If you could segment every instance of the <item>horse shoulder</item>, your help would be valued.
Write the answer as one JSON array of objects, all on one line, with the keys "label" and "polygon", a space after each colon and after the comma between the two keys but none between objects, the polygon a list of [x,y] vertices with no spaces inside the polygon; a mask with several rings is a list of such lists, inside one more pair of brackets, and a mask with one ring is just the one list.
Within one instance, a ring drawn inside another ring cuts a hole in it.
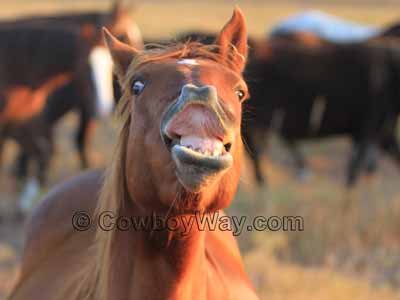
[{"label": "horse shoulder", "polygon": [[[53,189],[44,200],[34,213],[27,225],[27,236],[22,258],[22,264],[19,281],[9,299],[33,299],[32,294],[40,293],[40,299],[69,299],[69,289],[76,288],[76,276],[90,253],[91,246],[94,240],[95,226],[91,226],[88,231],[78,231],[74,228],[72,219],[75,214],[85,212],[89,217],[93,216],[102,182],[102,172],[96,171],[90,171],[69,180]],[[52,288],[47,284],[52,281]]]}]

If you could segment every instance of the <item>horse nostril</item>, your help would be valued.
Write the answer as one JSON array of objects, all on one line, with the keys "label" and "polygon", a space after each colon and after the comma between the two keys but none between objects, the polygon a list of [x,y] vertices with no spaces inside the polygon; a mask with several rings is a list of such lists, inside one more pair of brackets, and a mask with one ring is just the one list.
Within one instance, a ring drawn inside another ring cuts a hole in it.
[{"label": "horse nostril", "polygon": [[224,145],[224,147],[226,151],[226,152],[230,152],[232,144],[230,143],[228,143]]},{"label": "horse nostril", "polygon": [[192,84],[187,84],[182,88],[181,93],[181,98],[185,100],[187,102],[193,101],[207,103],[211,104],[217,101],[218,98],[216,88],[213,86],[206,85],[204,86],[196,86]]}]

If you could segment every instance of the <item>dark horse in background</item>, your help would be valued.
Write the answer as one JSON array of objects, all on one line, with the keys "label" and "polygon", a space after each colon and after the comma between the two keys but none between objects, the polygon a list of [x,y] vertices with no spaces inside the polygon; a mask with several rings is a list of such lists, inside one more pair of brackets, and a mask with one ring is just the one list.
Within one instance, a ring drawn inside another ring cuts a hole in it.
[{"label": "dark horse in background", "polygon": [[382,149],[400,164],[400,148],[395,136],[396,120],[400,111],[399,98],[400,52],[397,46],[388,41],[376,39],[363,43],[338,44],[315,40],[309,45],[303,37],[299,41],[293,36],[271,38],[258,45],[254,50],[252,60],[248,66],[247,71],[252,98],[249,109],[258,111],[247,122],[243,133],[249,149],[253,155],[255,170],[258,182],[264,182],[259,161],[262,147],[269,131],[274,128],[289,147],[294,158],[297,169],[301,172],[305,170],[305,161],[297,146],[299,141],[317,139],[340,135],[349,136],[353,143],[353,153],[348,164],[347,184],[352,187],[364,166],[370,172],[375,171],[378,149]]},{"label": "dark horse in background", "polygon": [[88,81],[88,58],[91,47],[82,41],[82,37],[78,31],[53,28],[49,29],[45,28],[20,26],[16,27],[2,26],[0,30],[0,108],[0,128],[3,139],[12,138],[28,153],[37,161],[37,178],[43,184],[46,178],[46,171],[52,151],[51,129],[43,124],[44,119],[40,116],[46,104],[47,97],[59,88],[72,80],[76,80],[88,98],[92,89],[86,89],[92,83]]},{"label": "dark horse in background", "polygon": [[[81,78],[75,79],[56,90],[49,96],[42,112],[36,117],[29,121],[29,126],[36,129],[32,133],[32,140],[41,140],[46,139],[46,143],[53,145],[53,137],[52,130],[57,122],[69,111],[76,111],[79,115],[79,128],[75,139],[80,156],[82,168],[89,166],[88,151],[88,146],[95,127],[97,116],[106,115],[113,109],[113,93],[120,91],[113,88],[111,80],[112,64],[109,55],[105,49],[101,37],[101,27],[106,26],[116,35],[139,48],[143,45],[141,35],[129,12],[127,7],[122,6],[121,1],[117,1],[109,12],[89,12],[77,14],[62,14],[58,15],[25,17],[20,19],[0,23],[0,26],[11,27],[60,27],[70,30],[78,31],[82,38],[82,42],[86,44],[91,50],[87,57],[91,65],[86,70],[84,85]],[[29,147],[23,147],[18,158],[16,170],[18,179],[25,179],[28,174],[29,161],[36,157]],[[45,181],[42,174],[41,183]],[[41,174],[47,171],[41,169]]]},{"label": "dark horse in background", "polygon": [[[247,116],[243,122],[243,136],[253,162],[257,181],[261,184],[265,182],[260,165],[260,156],[270,130],[275,128],[288,147],[294,159],[298,174],[302,176],[306,174],[306,161],[297,146],[300,141],[318,139],[338,135],[350,136],[354,143],[354,150],[348,166],[347,185],[353,185],[363,167],[370,172],[376,170],[378,149],[382,149],[400,164],[400,148],[396,140],[395,133],[398,111],[400,62],[397,46],[390,41],[400,36],[400,24],[394,24],[379,31],[377,35],[364,43],[337,44],[326,41],[311,33],[301,32],[277,36],[268,40],[248,40],[251,47],[246,75],[249,84],[251,99],[244,110]],[[212,33],[193,30],[179,34],[177,40],[196,40],[210,44],[216,36]]]}]

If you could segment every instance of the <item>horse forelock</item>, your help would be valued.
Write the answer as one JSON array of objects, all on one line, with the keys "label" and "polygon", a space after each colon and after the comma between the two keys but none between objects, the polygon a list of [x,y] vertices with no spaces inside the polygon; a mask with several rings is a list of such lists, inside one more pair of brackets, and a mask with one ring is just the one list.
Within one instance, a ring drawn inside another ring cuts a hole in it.
[{"label": "horse forelock", "polygon": [[[136,55],[128,69],[126,76],[127,79],[130,79],[137,69],[140,66],[147,63],[160,61],[166,59],[177,59],[181,60],[186,59],[191,60],[199,59],[210,60],[230,68],[234,67],[238,62],[236,61],[238,56],[243,59],[232,45],[233,51],[226,57],[219,53],[219,46],[214,44],[210,45],[206,45],[196,42],[187,42],[185,43],[178,43],[169,45],[149,44],[146,45],[145,50]],[[126,82],[123,83],[123,88],[126,88]]]}]

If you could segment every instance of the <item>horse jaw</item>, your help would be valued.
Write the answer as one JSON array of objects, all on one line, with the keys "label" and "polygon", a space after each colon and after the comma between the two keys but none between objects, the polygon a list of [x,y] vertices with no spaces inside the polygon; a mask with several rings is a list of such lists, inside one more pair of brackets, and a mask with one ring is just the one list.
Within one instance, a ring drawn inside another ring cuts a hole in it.
[{"label": "horse jaw", "polygon": [[111,56],[106,48],[98,46],[94,48],[90,54],[89,61],[91,68],[93,81],[95,86],[96,99],[97,107],[97,113],[102,117],[108,116],[112,111],[114,107],[114,103],[113,78],[112,74],[113,72],[113,64]]}]

